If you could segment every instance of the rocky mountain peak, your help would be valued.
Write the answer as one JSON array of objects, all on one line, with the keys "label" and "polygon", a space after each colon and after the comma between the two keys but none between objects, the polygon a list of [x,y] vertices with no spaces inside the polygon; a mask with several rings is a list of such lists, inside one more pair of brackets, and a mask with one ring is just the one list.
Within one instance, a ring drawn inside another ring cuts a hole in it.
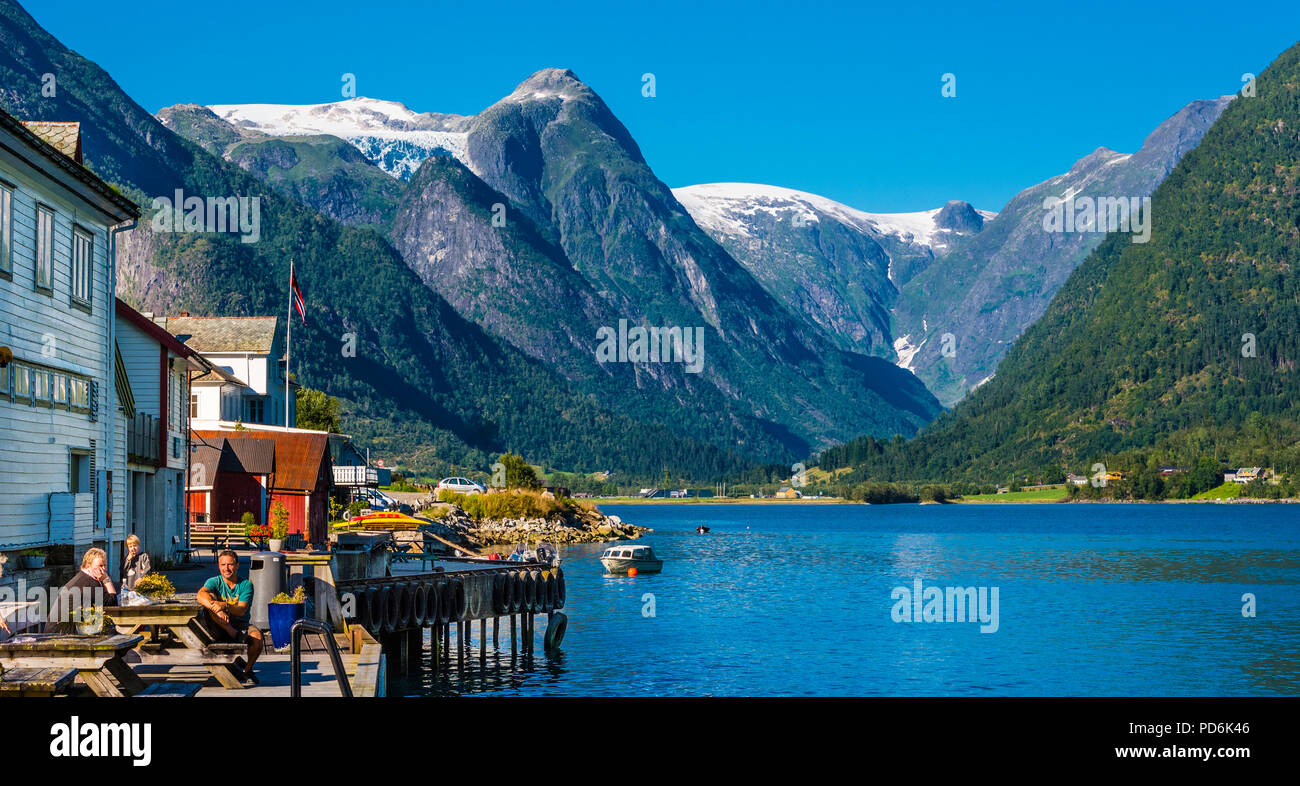
[{"label": "rocky mountain peak", "polygon": [[1130,154],[1123,154],[1102,145],[1085,156],[1077,160],[1069,171],[1068,175],[1073,176],[1084,175],[1118,159],[1127,159]]},{"label": "rocky mountain peak", "polygon": [[558,97],[562,99],[592,96],[594,92],[570,70],[563,68],[546,68],[536,72],[519,84],[509,97],[513,100],[534,100]]},{"label": "rocky mountain peak", "polygon": [[950,230],[960,234],[975,234],[982,230],[984,223],[984,217],[968,202],[957,200],[951,200],[936,215],[934,221],[937,228]]}]

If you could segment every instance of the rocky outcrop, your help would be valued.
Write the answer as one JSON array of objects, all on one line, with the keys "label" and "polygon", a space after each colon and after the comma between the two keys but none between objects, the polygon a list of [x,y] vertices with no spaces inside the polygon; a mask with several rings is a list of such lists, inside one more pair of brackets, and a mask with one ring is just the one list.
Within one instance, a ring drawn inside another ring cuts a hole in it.
[{"label": "rocky outcrop", "polygon": [[472,549],[482,549],[495,545],[513,545],[520,542],[531,544],[546,541],[557,544],[595,543],[639,538],[651,529],[625,523],[618,516],[606,516],[598,511],[581,508],[573,515],[564,519],[524,518],[487,519],[475,520],[459,507],[443,505],[441,512],[430,516],[435,522],[434,533],[439,537]]}]

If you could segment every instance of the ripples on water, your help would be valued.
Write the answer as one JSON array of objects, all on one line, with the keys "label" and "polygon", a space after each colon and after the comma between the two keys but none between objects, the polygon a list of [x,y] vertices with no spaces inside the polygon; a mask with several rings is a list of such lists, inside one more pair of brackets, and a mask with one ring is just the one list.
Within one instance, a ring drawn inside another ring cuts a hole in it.
[{"label": "ripples on water", "polygon": [[[662,575],[607,577],[598,560],[602,545],[565,549],[569,626],[562,652],[547,658],[539,644],[545,618],[538,617],[538,648],[532,661],[510,658],[508,626],[500,639],[503,651],[478,660],[477,624],[465,670],[421,671],[390,687],[392,693],[603,696],[936,695],[1300,695],[1300,505],[1105,505],[806,506],[686,505],[602,506],[605,511],[656,530],[644,538],[666,562]],[[999,631],[982,634],[977,623],[894,623],[890,591],[919,577],[926,585],[999,587]],[[1241,596],[1249,591],[1257,597],[1257,617],[1243,618]],[[655,617],[642,616],[647,593],[654,595]],[[694,534],[699,523],[713,528],[709,535]]]}]

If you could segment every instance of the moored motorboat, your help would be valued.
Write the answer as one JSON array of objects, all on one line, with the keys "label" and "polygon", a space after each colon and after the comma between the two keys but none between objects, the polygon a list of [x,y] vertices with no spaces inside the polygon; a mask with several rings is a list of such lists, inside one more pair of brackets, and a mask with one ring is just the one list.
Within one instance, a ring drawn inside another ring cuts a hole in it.
[{"label": "moored motorboat", "polygon": [[554,545],[548,542],[541,542],[533,549],[529,549],[524,542],[519,542],[512,553],[505,560],[515,562],[538,562],[556,567],[558,567],[561,561],[558,551]]},{"label": "moored motorboat", "polygon": [[656,573],[662,570],[663,561],[656,557],[651,547],[647,545],[618,545],[606,549],[601,558],[601,563],[609,574],[626,574],[633,568],[639,573]]}]

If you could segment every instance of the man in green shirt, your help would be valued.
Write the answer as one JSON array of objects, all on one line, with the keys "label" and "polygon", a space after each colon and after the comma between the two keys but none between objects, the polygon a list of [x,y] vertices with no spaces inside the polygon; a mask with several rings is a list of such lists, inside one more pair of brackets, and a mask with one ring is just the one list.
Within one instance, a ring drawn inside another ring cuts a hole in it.
[{"label": "man in green shirt", "polygon": [[254,589],[251,582],[238,576],[238,556],[234,551],[226,550],[219,553],[217,562],[220,575],[207,580],[197,594],[197,601],[206,611],[207,621],[216,629],[216,640],[247,643],[249,647],[249,657],[243,678],[246,684],[257,684],[258,680],[253,673],[253,665],[263,648],[263,635],[260,629],[249,624]]}]

